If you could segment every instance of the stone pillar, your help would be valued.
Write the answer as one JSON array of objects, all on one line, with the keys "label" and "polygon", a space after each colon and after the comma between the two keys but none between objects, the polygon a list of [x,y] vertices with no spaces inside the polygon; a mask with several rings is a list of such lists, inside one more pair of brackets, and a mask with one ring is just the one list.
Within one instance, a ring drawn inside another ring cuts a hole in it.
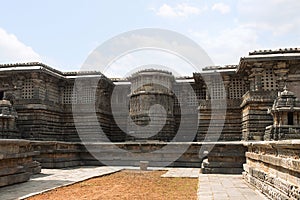
[{"label": "stone pillar", "polygon": [[206,89],[205,87],[206,91],[206,100],[210,100],[211,98],[212,82],[210,79],[209,80],[207,76],[208,81],[207,79],[206,82]]},{"label": "stone pillar", "polygon": [[249,80],[250,87],[250,91],[255,91],[255,79],[254,75],[250,74],[249,77],[248,81]]},{"label": "stone pillar", "polygon": [[223,81],[226,94],[227,99],[231,98],[230,97],[230,87],[229,89],[230,85],[230,81],[231,83],[230,78],[228,75],[226,75],[223,77]]},{"label": "stone pillar", "polygon": [[39,99],[40,97],[39,92],[39,88],[40,90],[42,80],[40,79],[38,74],[36,73],[32,73],[32,77],[33,91],[33,99]]},{"label": "stone pillar", "polygon": [[252,91],[261,91],[262,89],[262,83],[261,78],[262,76],[263,68],[261,68],[261,65],[255,65],[251,70],[252,73],[251,73],[249,77],[250,81],[251,92]]},{"label": "stone pillar", "polygon": [[15,95],[16,99],[21,99],[22,97],[23,82],[22,80],[18,80],[17,82],[16,80],[16,84],[17,90],[15,91]]},{"label": "stone pillar", "polygon": [[[243,77],[243,79],[245,86],[248,90],[246,90],[246,92],[252,89],[250,87],[250,82],[248,78],[249,77],[244,76],[246,77]],[[243,95],[244,95],[244,94],[243,93]]]},{"label": "stone pillar", "polygon": [[57,101],[61,104],[65,103],[64,102],[64,88],[66,84],[67,83],[60,82],[58,86],[59,90],[59,101]]},{"label": "stone pillar", "polygon": [[285,62],[278,62],[278,63],[275,70],[274,71],[277,77],[278,89],[279,91],[283,91],[285,86],[286,86],[287,77],[289,70],[288,68],[287,70],[287,66]]}]

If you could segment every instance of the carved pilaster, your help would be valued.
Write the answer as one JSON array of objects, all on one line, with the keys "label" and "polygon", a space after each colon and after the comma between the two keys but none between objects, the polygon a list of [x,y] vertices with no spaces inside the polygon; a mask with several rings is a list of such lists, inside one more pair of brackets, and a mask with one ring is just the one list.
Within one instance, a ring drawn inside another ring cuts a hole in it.
[{"label": "carved pilaster", "polygon": [[261,64],[256,64],[251,70],[252,73],[251,74],[249,77],[250,83],[250,90],[253,91],[261,91],[262,89],[262,80],[261,80],[263,69],[261,66]]},{"label": "carved pilaster", "polygon": [[212,85],[211,81],[207,81],[206,86],[208,87],[205,88],[206,92],[206,100],[209,100],[211,97],[210,98],[211,94],[211,90],[210,92]]},{"label": "carved pilaster", "polygon": [[64,89],[66,84],[65,83],[61,81],[61,83],[60,81],[58,85],[59,91],[59,103],[62,104],[63,104],[64,96]]},{"label": "carved pilaster", "polygon": [[42,80],[38,79],[32,79],[33,87],[33,99],[38,99],[40,98],[40,94],[39,96],[40,91],[39,91],[41,86]]},{"label": "carved pilaster", "polygon": [[[227,99],[229,99],[230,93],[230,87],[229,89],[231,81],[230,80],[230,76],[226,75],[223,77],[223,81],[225,89]],[[225,95],[224,96],[225,98]]]},{"label": "carved pilaster", "polygon": [[277,65],[275,70],[274,71],[275,75],[276,73],[278,86],[279,91],[283,91],[284,87],[285,87],[288,76],[289,68],[288,70],[287,66],[285,62],[279,62]]}]

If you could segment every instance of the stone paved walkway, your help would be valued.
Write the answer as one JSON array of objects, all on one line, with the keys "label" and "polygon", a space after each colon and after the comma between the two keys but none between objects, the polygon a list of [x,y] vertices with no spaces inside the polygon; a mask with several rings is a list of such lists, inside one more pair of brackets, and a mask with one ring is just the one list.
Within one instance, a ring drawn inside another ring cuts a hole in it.
[{"label": "stone paved walkway", "polygon": [[[123,169],[139,169],[135,167],[107,167],[103,166],[101,167],[82,167],[62,169],[42,169],[42,173],[32,177],[30,181],[23,183],[0,188],[0,200],[10,200],[21,199],[27,196],[49,190],[60,186],[67,185],[80,181],[99,176],[116,172]],[[240,175],[226,175],[204,174],[199,174],[199,169],[195,168],[163,168],[165,170],[169,171],[161,177],[186,177],[195,178],[199,177],[198,199],[203,200],[213,199],[216,200],[236,199],[241,200],[257,200],[266,199],[262,195],[255,191],[246,184]],[[151,170],[161,170],[162,168],[148,168]]]},{"label": "stone paved walkway", "polygon": [[249,187],[249,185],[243,180],[242,175],[238,175],[204,174],[199,174],[198,197],[199,200],[266,200],[267,198],[257,191]]}]

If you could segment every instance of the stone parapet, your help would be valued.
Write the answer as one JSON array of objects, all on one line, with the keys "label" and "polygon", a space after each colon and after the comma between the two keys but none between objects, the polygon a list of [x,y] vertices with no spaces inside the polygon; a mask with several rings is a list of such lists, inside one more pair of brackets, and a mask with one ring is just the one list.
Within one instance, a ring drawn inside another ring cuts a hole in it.
[{"label": "stone parapet", "polygon": [[262,192],[272,199],[300,199],[300,156],[300,140],[285,140],[283,141],[246,142],[245,145],[248,149],[246,156],[246,164],[244,164],[244,171],[243,173],[244,177],[249,183],[257,188]]},{"label": "stone parapet", "polygon": [[[245,159],[245,155],[246,149],[243,145],[242,142],[217,142],[213,148],[208,154],[206,158],[206,159],[203,160],[202,167],[202,173],[211,174],[221,173],[222,174],[239,174],[243,171],[242,167],[246,160]],[[203,145],[204,145],[208,143],[203,143]]]},{"label": "stone parapet", "polygon": [[28,181],[31,175],[34,174],[39,173],[41,169],[40,163],[33,160],[33,157],[38,155],[39,153],[38,151],[34,151],[29,141],[23,140],[5,139],[1,139],[0,142],[0,187],[17,183]]},{"label": "stone parapet", "polygon": [[[99,143],[88,143],[84,145],[81,143],[59,142],[54,142],[36,141],[31,143],[35,150],[40,151],[40,154],[34,158],[41,163],[44,168],[58,168],[83,165],[114,165],[135,166],[139,166],[140,161],[148,161],[150,166],[165,166],[167,165],[171,167],[191,167],[202,168],[203,173],[221,173],[232,174],[241,173],[245,162],[245,153],[246,147],[243,146],[243,142],[165,142],[151,141],[139,142]],[[168,145],[169,149],[165,149],[163,148]],[[93,156],[97,156],[100,160],[98,160]],[[184,153],[181,152],[183,148]],[[88,148],[90,152],[87,151]]]},{"label": "stone parapet", "polygon": [[300,126],[298,125],[283,125],[277,126],[271,125],[267,127],[266,128],[265,134],[264,136],[264,140],[279,140],[296,139],[300,139]]},{"label": "stone parapet", "polygon": [[46,141],[30,141],[32,148],[36,151],[40,152],[39,155],[35,156],[34,159],[39,162],[40,162],[42,167],[45,168],[60,168],[78,166],[83,165],[82,160],[81,162],[80,154],[85,151],[82,145],[83,144],[77,143],[66,142]]}]

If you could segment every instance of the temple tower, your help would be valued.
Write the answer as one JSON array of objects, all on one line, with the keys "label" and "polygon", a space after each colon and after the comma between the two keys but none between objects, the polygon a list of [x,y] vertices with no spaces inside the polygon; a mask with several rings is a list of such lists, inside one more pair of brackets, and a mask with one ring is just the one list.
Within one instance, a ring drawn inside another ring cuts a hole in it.
[{"label": "temple tower", "polygon": [[135,73],[128,79],[131,83],[131,90],[129,104],[130,110],[128,124],[128,136],[126,140],[157,140],[170,141],[174,136],[174,108],[174,94],[172,91],[174,80],[174,76],[169,72],[160,70],[148,69],[150,70],[145,70]]}]

